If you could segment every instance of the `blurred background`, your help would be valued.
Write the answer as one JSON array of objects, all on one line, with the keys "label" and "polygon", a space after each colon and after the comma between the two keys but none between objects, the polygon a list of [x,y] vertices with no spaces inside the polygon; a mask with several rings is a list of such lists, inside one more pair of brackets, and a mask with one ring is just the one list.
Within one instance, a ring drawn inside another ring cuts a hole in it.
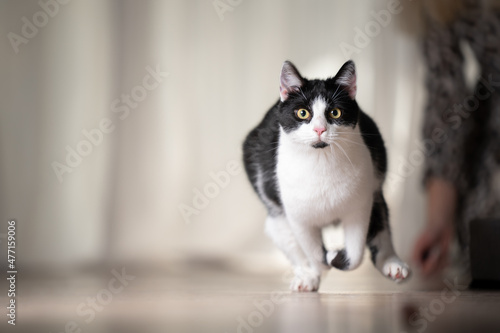
[{"label": "blurred background", "polygon": [[[244,258],[272,267],[282,257],[263,233],[265,210],[253,192],[243,171],[231,176],[229,184],[215,195],[203,209],[194,208],[195,188],[203,192],[206,185],[214,181],[209,174],[224,171],[231,160],[241,166],[241,145],[246,135],[279,97],[279,75],[282,62],[287,59],[295,63],[305,78],[324,78],[335,75],[342,64],[351,57],[356,62],[358,74],[358,101],[362,109],[375,119],[385,140],[389,154],[389,180],[386,188],[396,248],[403,258],[408,256],[412,241],[424,219],[420,168],[423,155],[419,146],[423,85],[423,69],[417,32],[418,8],[410,2],[400,2],[397,14],[388,15],[386,26],[377,25],[376,12],[387,11],[391,1],[170,1],[70,1],[66,4],[46,0],[49,15],[36,14],[45,8],[37,1],[2,1],[0,5],[2,40],[0,47],[1,119],[0,209],[5,233],[7,218],[18,219],[19,261],[23,266],[40,265],[73,266],[119,261],[166,265],[194,258],[221,259],[242,264]],[[95,136],[89,148],[85,132],[100,130],[103,119],[109,119],[111,132]],[[144,78],[157,71],[160,80]],[[371,31],[372,37],[358,31]],[[187,220],[180,211],[187,211]]]},{"label": "blurred background", "polygon": [[[243,274],[281,274],[288,266],[285,258],[262,232],[266,213],[242,171],[241,146],[246,135],[279,97],[279,74],[283,60],[291,60],[306,78],[332,77],[349,57],[356,62],[358,77],[358,104],[377,121],[389,153],[389,172],[386,190],[396,250],[402,258],[409,259],[412,245],[424,222],[424,202],[420,175],[424,156],[420,137],[424,98],[424,70],[419,32],[419,3],[408,1],[362,0],[358,1],[220,0],[109,1],[95,0],[0,1],[0,232],[5,239],[8,219],[17,219],[17,262],[25,276],[40,277],[43,273],[74,278],[87,269],[102,268],[107,275],[112,267],[135,267],[137,275],[166,276],[206,266]],[[351,273],[353,277],[368,274],[365,288],[378,288],[379,274],[367,259],[361,269]],[[341,272],[331,272],[327,279],[333,288],[343,289]],[[228,170],[233,170],[227,184],[217,185],[212,176]],[[398,288],[386,280],[388,288]],[[66,293],[74,293],[70,283]]]}]

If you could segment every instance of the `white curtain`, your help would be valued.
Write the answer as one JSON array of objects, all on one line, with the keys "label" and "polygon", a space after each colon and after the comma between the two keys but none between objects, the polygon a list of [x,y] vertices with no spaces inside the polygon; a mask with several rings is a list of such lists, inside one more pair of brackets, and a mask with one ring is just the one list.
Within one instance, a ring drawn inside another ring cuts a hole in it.
[{"label": "white curtain", "polygon": [[[255,262],[272,266],[281,256],[262,232],[265,212],[242,172],[234,171],[226,186],[214,188],[211,174],[223,172],[234,160],[241,169],[241,145],[246,135],[278,97],[278,77],[282,62],[287,59],[293,61],[307,78],[333,76],[347,58],[341,47],[344,43],[356,46],[357,28],[364,30],[377,21],[371,12],[388,11],[391,1],[307,1],[265,0],[130,1],[74,0],[58,5],[58,9],[28,42],[19,44],[17,54],[9,38],[3,38],[0,47],[0,144],[1,232],[5,232],[7,218],[18,219],[19,260],[28,265],[97,263],[105,260],[156,263],[176,262],[196,257]],[[418,9],[403,1],[397,14],[390,14],[386,25],[371,31],[368,44],[352,54],[358,69],[358,103],[378,123],[389,151],[390,173],[396,175],[387,190],[396,249],[405,257],[409,255],[412,242],[423,221],[418,140],[423,101],[423,67],[419,41],[409,22],[418,18]],[[2,37],[14,33],[21,36],[25,17],[31,22],[42,8],[38,1],[13,1],[0,2],[0,26]],[[84,131],[101,128],[103,120],[109,133],[94,136],[91,152],[58,178],[53,162],[67,166],[67,148],[86,152]],[[194,205],[195,189],[203,191],[207,185],[216,195],[186,221],[178,208]],[[146,81],[152,89],[143,89]]]}]

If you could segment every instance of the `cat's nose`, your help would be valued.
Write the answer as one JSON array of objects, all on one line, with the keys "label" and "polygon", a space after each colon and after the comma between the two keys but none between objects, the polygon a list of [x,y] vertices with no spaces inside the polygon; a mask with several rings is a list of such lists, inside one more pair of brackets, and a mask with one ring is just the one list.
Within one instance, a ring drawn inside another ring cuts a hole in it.
[{"label": "cat's nose", "polygon": [[318,136],[320,136],[324,131],[325,133],[326,129],[325,127],[316,127],[315,126],[314,131],[317,132]]}]

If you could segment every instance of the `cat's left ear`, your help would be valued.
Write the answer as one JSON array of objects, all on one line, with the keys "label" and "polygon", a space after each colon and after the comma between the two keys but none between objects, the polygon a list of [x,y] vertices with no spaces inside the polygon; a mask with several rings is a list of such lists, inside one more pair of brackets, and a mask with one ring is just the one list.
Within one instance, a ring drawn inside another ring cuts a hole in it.
[{"label": "cat's left ear", "polygon": [[280,97],[282,102],[285,101],[290,93],[299,91],[301,86],[304,84],[304,80],[294,65],[289,61],[285,61],[283,64],[280,77]]},{"label": "cat's left ear", "polygon": [[349,60],[343,65],[334,78],[337,84],[341,85],[348,93],[351,99],[354,100],[356,95],[357,90],[356,75],[355,65],[353,61]]}]

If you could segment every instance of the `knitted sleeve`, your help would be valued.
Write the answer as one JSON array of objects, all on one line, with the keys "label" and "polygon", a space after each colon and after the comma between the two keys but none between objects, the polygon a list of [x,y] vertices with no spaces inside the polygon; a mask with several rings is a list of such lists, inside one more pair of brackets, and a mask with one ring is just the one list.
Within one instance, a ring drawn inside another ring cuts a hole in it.
[{"label": "knitted sleeve", "polygon": [[423,135],[426,157],[424,181],[431,177],[435,177],[455,182],[463,169],[464,155],[464,143],[467,134],[463,125],[465,120],[461,111],[466,101],[467,93],[463,72],[463,57],[460,50],[459,39],[452,27],[429,19],[427,32],[424,42],[424,52],[427,69],[426,82],[427,97],[423,123]]}]

